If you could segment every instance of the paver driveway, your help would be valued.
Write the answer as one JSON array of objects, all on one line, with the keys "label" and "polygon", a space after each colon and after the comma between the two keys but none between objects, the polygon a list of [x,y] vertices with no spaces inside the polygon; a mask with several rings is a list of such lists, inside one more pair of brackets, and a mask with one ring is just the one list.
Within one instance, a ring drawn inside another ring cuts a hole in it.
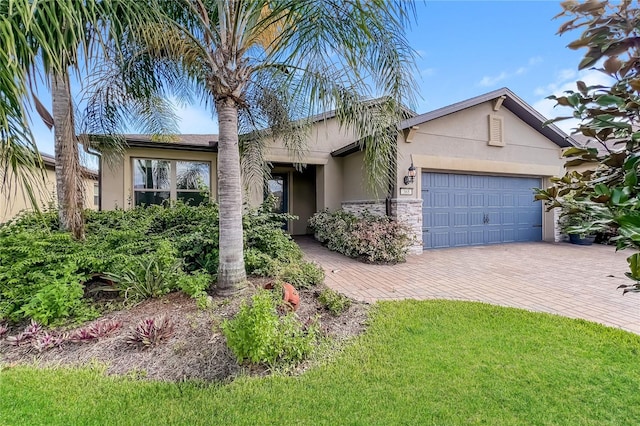
[{"label": "paver driveway", "polygon": [[629,251],[616,252],[612,246],[577,246],[565,243],[518,243],[475,247],[429,250],[418,256],[410,256],[406,263],[395,265],[368,265],[329,251],[309,237],[297,240],[308,259],[318,262],[326,272],[326,285],[355,299],[368,302],[379,300],[416,299],[448,299],[478,301],[584,319],[623,329],[640,334],[640,294],[623,294],[616,286],[630,281],[623,275],[627,270],[626,257],[633,253]]}]

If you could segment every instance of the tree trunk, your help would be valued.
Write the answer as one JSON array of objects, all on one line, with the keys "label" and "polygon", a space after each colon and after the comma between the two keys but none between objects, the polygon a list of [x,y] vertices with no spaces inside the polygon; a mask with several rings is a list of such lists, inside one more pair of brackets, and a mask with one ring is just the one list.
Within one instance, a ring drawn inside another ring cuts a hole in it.
[{"label": "tree trunk", "polygon": [[79,157],[78,146],[75,135],[73,111],[71,100],[69,77],[66,73],[62,75],[51,75],[52,108],[54,123],[56,191],[57,197],[60,229],[71,232],[74,238],[79,240],[84,239],[84,221],[83,217],[84,201],[84,186]]},{"label": "tree trunk", "polygon": [[238,130],[238,106],[232,99],[227,99],[216,100],[216,106],[219,124],[218,154],[217,158],[218,164],[217,172],[218,180],[219,224],[219,265],[217,279],[217,291],[220,295],[227,296],[238,293],[246,284],[246,275],[243,252],[242,202],[243,198],[242,190]]}]

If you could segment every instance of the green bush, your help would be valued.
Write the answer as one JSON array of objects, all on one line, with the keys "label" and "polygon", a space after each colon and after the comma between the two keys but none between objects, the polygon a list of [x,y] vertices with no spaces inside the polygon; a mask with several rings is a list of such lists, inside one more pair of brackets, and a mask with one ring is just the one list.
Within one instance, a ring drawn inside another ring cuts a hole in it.
[{"label": "green bush", "polygon": [[[35,314],[42,323],[63,321],[86,316],[90,310],[88,300],[83,298],[83,285],[94,273],[114,277],[128,301],[138,301],[147,297],[154,297],[179,289],[197,299],[199,306],[207,306],[209,298],[204,290],[214,281],[218,266],[218,207],[214,204],[188,206],[182,203],[175,203],[169,206],[138,207],[128,210],[86,211],[86,241],[80,242],[74,241],[69,234],[58,230],[57,212],[51,211],[40,214],[25,214],[0,226],[0,320],[21,321]],[[302,283],[314,283],[319,279],[304,264],[298,268],[296,264],[302,261],[302,252],[289,235],[282,230],[282,223],[291,216],[272,213],[269,202],[262,207],[250,210],[244,215],[245,237],[245,260],[249,274],[277,277],[280,272],[287,270],[292,279]]]},{"label": "green bush", "polygon": [[280,279],[291,284],[298,289],[305,289],[310,288],[323,282],[325,274],[322,268],[314,263],[303,261],[293,263],[283,264],[280,271],[276,276]]},{"label": "green bush", "polygon": [[149,253],[135,258],[132,266],[127,267],[119,273],[106,274],[116,285],[121,292],[126,302],[137,302],[149,298],[162,296],[177,288],[179,276],[184,275],[181,266],[181,260],[176,257],[176,251],[169,241],[164,240],[159,242],[155,252]]},{"label": "green bush", "polygon": [[316,325],[305,328],[297,319],[294,313],[290,313],[281,318],[278,314],[276,302],[272,292],[261,290],[252,297],[250,306],[244,301],[235,317],[222,323],[222,330],[228,345],[240,363],[247,361],[254,364],[263,363],[272,367],[278,364],[288,364],[301,361],[310,354],[314,347],[319,332]]},{"label": "green bush", "polygon": [[82,302],[84,290],[79,281],[81,277],[74,273],[72,264],[68,264],[62,271],[54,270],[45,284],[41,286],[19,310],[13,313],[12,319],[30,318],[43,325],[55,325],[67,319],[74,318],[80,320],[88,320],[96,318],[98,313]]},{"label": "green bush", "polygon": [[256,276],[276,276],[280,263],[267,254],[253,247],[249,247],[244,251],[245,266],[247,273]]},{"label": "green bush", "polygon": [[197,271],[192,274],[184,274],[179,277],[177,281],[177,286],[181,291],[190,296],[195,297],[204,293],[210,286],[212,281],[212,277],[204,271]]},{"label": "green bush", "polygon": [[341,315],[344,312],[351,306],[351,300],[342,294],[335,291],[329,288],[325,288],[318,296],[318,300],[332,315],[337,316]]},{"label": "green bush", "polygon": [[411,242],[409,230],[406,226],[386,216],[377,216],[370,214],[359,216],[340,210],[333,213],[326,211],[316,213],[309,221],[310,226],[314,231],[315,238],[324,244],[331,250],[371,263],[391,263],[404,262]]}]

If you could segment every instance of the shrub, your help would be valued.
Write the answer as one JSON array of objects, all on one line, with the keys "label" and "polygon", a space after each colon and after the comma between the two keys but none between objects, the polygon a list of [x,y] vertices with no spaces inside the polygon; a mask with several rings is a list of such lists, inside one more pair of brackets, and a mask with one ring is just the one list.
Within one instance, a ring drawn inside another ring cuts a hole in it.
[{"label": "shrub", "polygon": [[323,282],[325,274],[322,268],[314,263],[303,261],[293,263],[283,264],[280,271],[277,275],[278,278],[293,285],[295,287],[299,289],[306,289],[319,284]]},{"label": "shrub", "polygon": [[254,364],[264,363],[270,366],[274,366],[279,363],[284,364],[300,361],[310,354],[317,339],[317,327],[305,328],[297,319],[292,312],[281,318],[277,311],[277,304],[271,292],[262,290],[252,297],[251,306],[243,302],[238,313],[232,320],[225,320],[222,324],[222,330],[228,345],[240,363],[246,361]]},{"label": "shrub", "polygon": [[163,295],[176,288],[178,278],[183,274],[181,267],[181,261],[176,257],[175,250],[168,241],[161,241],[158,246],[156,251],[135,259],[134,264],[130,267],[119,273],[106,274],[107,276],[115,282],[117,287],[123,294],[125,301],[131,301],[135,302],[149,298],[158,297]]},{"label": "shrub", "polygon": [[[194,207],[175,202],[170,206],[153,206],[111,211],[86,211],[86,241],[75,242],[68,233],[58,231],[57,213],[53,211],[42,214],[24,214],[6,224],[0,225],[0,320],[21,321],[32,317],[45,324],[60,324],[66,321],[93,319],[97,313],[84,297],[84,282],[94,274],[109,276],[117,281],[116,290],[121,291],[127,301],[138,301],[148,297],[156,297],[179,288],[198,300],[198,306],[207,306],[209,299],[204,291],[215,278],[218,266],[218,208],[214,203]],[[247,211],[244,216],[245,236],[245,259],[248,273],[275,277],[282,271],[288,270],[292,280],[300,283],[317,281],[317,276],[304,264],[298,268],[295,264],[302,261],[302,252],[292,239],[282,230],[282,223],[292,216],[272,213],[270,203],[258,208]]]},{"label": "shrub", "polygon": [[210,275],[205,272],[200,270],[195,272],[192,274],[184,274],[179,277],[177,283],[177,287],[186,294],[192,297],[196,297],[206,292],[207,289],[211,286],[212,278]]},{"label": "shrub", "polygon": [[351,305],[351,300],[342,294],[335,291],[329,288],[325,288],[325,289],[321,291],[318,297],[318,301],[334,316],[339,316],[348,309]]},{"label": "shrub", "polygon": [[408,228],[404,225],[386,216],[377,216],[369,214],[365,214],[360,217],[342,210],[332,213],[325,211],[316,213],[309,222],[317,240],[327,245],[328,249],[371,263],[395,263],[405,261],[411,241]]},{"label": "shrub", "polygon": [[272,277],[276,275],[281,262],[279,262],[267,254],[253,247],[249,247],[244,251],[245,266],[247,273],[252,275],[259,276]]},{"label": "shrub", "polygon": [[179,277],[178,282],[178,288],[186,294],[195,299],[198,307],[204,309],[210,306],[211,302],[208,293],[205,291],[211,286],[212,278],[208,273],[200,270],[195,272],[192,274],[185,274]]},{"label": "shrub", "polygon": [[282,227],[287,221],[297,217],[286,214],[273,213],[273,209],[275,205],[275,198],[270,196],[258,209],[250,209],[243,217],[245,248],[250,247],[267,255],[273,259],[287,262],[298,261],[302,259],[303,254],[299,247],[292,239],[290,235],[285,232]]}]

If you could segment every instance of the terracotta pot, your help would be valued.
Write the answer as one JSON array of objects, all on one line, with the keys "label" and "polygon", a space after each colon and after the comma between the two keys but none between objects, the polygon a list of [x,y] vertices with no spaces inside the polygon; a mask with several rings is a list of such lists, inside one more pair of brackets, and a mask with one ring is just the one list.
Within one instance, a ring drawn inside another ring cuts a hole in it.
[{"label": "terracotta pot", "polygon": [[292,285],[288,283],[283,283],[283,298],[284,302],[290,306],[295,311],[298,309],[300,301],[299,293]]},{"label": "terracotta pot", "polygon": [[[292,285],[288,283],[284,283],[282,286],[283,300],[287,306],[289,306],[294,312],[298,309],[300,301],[299,293]],[[270,282],[265,284],[263,288],[271,291],[274,287],[274,282]]]}]

